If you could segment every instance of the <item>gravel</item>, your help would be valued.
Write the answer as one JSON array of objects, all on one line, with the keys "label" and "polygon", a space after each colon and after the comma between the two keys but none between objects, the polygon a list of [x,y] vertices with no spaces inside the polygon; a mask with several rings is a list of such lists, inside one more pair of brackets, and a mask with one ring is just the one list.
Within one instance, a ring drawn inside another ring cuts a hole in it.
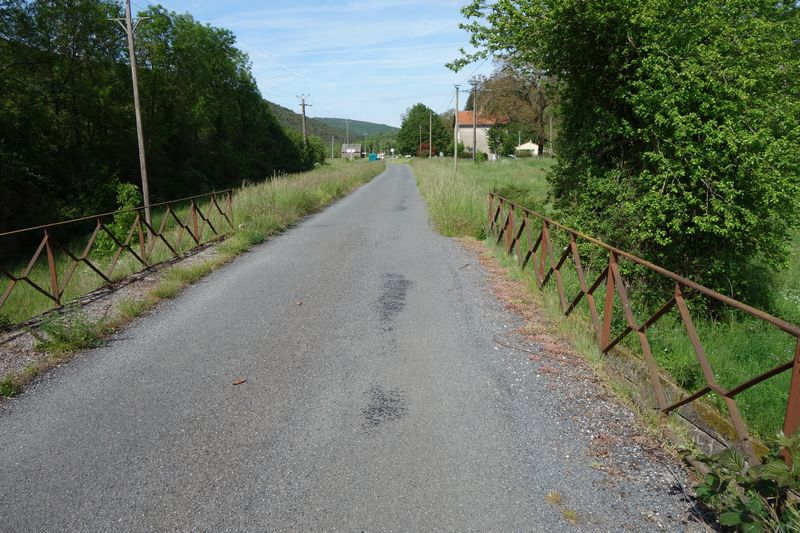
[{"label": "gravel", "polygon": [[591,371],[549,344],[535,342],[521,333],[525,320],[492,294],[491,273],[457,242],[433,233],[408,166],[390,165],[385,173],[333,206],[222,268],[99,348],[46,375],[0,414],[4,448],[0,455],[0,529],[11,531],[261,531],[266,530],[429,531],[685,531],[689,512],[664,455],[634,431],[634,415],[604,396]]}]

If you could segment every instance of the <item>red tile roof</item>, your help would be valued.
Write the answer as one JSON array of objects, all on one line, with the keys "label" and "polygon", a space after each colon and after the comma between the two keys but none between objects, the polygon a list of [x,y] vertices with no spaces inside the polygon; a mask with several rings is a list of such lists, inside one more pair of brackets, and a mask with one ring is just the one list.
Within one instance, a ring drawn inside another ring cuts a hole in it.
[{"label": "red tile roof", "polygon": [[[496,124],[505,124],[509,122],[509,118],[490,115],[481,115],[479,114],[477,118],[477,125],[480,126],[490,127]],[[459,126],[464,127],[468,126],[471,127],[473,123],[473,111],[458,111],[458,118]]]}]

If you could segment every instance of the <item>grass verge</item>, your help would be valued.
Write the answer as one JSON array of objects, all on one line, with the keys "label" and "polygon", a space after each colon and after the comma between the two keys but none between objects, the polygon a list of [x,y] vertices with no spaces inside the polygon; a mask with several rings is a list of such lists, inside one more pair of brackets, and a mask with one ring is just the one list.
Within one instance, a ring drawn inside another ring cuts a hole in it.
[{"label": "grass verge", "polygon": [[480,239],[486,238],[487,194],[494,191],[533,209],[545,212],[549,210],[547,173],[555,161],[549,158],[538,158],[515,160],[504,160],[488,163],[460,162],[457,175],[453,169],[452,162],[447,160],[429,160],[419,157],[411,162],[420,192],[428,205],[431,219],[438,231],[446,236],[457,237],[468,236]]},{"label": "grass verge", "polygon": [[[452,163],[418,159],[412,163],[420,190],[427,203],[431,219],[440,233],[450,236],[468,236],[482,239],[486,236],[487,193],[493,190],[527,207],[548,215],[550,207],[546,174],[552,163],[546,160],[518,161],[460,165],[458,174],[454,173]],[[730,388],[792,359],[795,345],[792,338],[764,323],[736,312],[715,320],[695,316],[695,324],[710,362],[721,386]],[[648,329],[647,333],[655,358],[663,369],[682,387],[693,392],[705,385],[692,345],[675,310]],[[771,438],[781,429],[788,396],[790,374],[783,373],[737,395],[737,403],[752,431],[759,437]],[[773,279],[772,312],[789,321],[800,322],[800,233],[797,234],[789,267]],[[592,358],[598,357],[590,321],[565,321],[556,295],[545,290],[543,304],[556,323],[573,324],[567,335],[577,343],[581,352]],[[566,264],[563,274],[568,299],[579,292],[579,282],[572,268]],[[704,400],[725,414],[723,398],[711,393]],[[604,268],[604,264],[584,264],[590,281]],[[622,345],[635,352],[639,351],[637,337],[630,335]],[[634,301],[634,314],[642,319],[650,315]],[[622,312],[613,321],[617,333],[622,330]],[[526,275],[531,292],[538,293],[531,274]],[[522,238],[522,246],[528,245],[527,231]],[[560,249],[564,243],[554,242],[554,249]],[[616,309],[623,309],[617,300]]]},{"label": "grass verge", "polygon": [[[0,377],[0,396],[10,397],[20,393],[28,383],[41,373],[67,360],[76,352],[99,345],[107,335],[146,312],[162,300],[175,297],[186,286],[197,281],[255,245],[288,228],[303,217],[321,209],[367,182],[384,170],[384,162],[353,162],[335,161],[309,172],[281,177],[263,183],[245,186],[237,190],[233,200],[236,229],[228,238],[216,245],[216,253],[212,258],[186,266],[175,265],[163,272],[157,285],[142,298],[121,300],[115,305],[116,312],[113,318],[94,321],[79,313],[71,313],[55,317],[44,322],[38,331],[30,331],[38,340],[35,348],[44,355],[24,370]],[[26,301],[24,296],[15,303]],[[9,323],[7,319],[0,327]]]}]

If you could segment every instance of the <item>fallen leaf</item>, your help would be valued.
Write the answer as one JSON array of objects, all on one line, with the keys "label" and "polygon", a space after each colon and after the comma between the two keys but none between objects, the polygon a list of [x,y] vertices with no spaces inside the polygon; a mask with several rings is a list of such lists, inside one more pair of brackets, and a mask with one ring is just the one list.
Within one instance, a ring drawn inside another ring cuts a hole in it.
[{"label": "fallen leaf", "polygon": [[248,380],[244,379],[240,379],[235,381],[231,384],[236,385],[240,385],[246,382]]}]

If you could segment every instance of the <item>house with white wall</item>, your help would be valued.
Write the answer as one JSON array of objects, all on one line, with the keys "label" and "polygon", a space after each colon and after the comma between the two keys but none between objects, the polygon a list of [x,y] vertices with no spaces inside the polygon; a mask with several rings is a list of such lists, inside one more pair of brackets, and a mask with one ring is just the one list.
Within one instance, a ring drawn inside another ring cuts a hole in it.
[{"label": "house with white wall", "polygon": [[[490,150],[488,140],[488,133],[490,128],[498,124],[506,124],[509,122],[508,118],[482,114],[479,112],[477,116],[475,131],[476,148],[478,152],[482,152],[488,154],[492,160],[494,155]],[[458,128],[456,132],[456,136],[457,142],[462,143],[467,153],[472,153],[473,149],[473,111],[458,111]]]}]

